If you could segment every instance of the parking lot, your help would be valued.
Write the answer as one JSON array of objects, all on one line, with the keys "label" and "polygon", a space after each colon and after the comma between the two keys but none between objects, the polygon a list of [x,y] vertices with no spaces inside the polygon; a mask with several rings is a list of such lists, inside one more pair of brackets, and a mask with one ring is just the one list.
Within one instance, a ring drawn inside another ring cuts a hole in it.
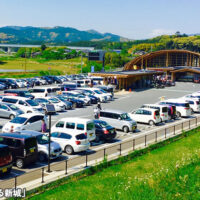
[{"label": "parking lot", "polygon": [[[167,87],[163,89],[156,89],[140,90],[129,92],[119,92],[115,94],[115,98],[113,101],[106,103],[102,103],[102,108],[109,108],[121,110],[128,112],[138,108],[143,104],[148,103],[155,103],[159,101],[160,97],[169,98],[174,98],[181,97],[185,95],[193,92],[200,91],[200,84],[178,82],[175,87]],[[52,116],[52,126],[58,120],[65,117],[80,117],[93,119],[94,118],[93,114],[93,110],[95,105],[91,106],[87,106],[83,108],[77,108],[73,110],[69,110]],[[129,132],[130,133],[125,133],[121,131],[117,131],[117,136],[114,142],[119,142],[127,138],[131,137],[136,136],[146,131],[156,129],[158,126],[151,126],[143,124],[138,124],[138,129],[135,133]],[[19,175],[36,168],[46,165],[46,163],[37,162],[37,163],[28,167],[24,169],[19,169],[13,166],[13,169],[9,175],[2,179],[13,177]],[[56,162],[67,159],[72,157],[84,155],[84,153],[76,154],[70,156],[64,153],[63,153],[62,157],[51,162]],[[89,151],[91,151],[103,146],[108,146],[110,143],[97,143],[93,142],[91,147]],[[1,127],[9,120],[7,119],[0,119],[0,125]],[[175,122],[172,120],[166,124],[173,123]],[[166,126],[162,122],[159,126]],[[178,120],[184,120],[183,118]]]}]

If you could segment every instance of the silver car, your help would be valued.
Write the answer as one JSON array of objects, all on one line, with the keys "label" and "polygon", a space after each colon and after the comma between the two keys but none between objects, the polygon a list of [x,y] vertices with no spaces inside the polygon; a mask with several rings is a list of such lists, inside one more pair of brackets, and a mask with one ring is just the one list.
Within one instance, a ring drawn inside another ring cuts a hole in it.
[{"label": "silver car", "polygon": [[7,118],[12,119],[21,114],[24,114],[24,112],[14,105],[9,103],[0,103],[0,117],[5,118]]},{"label": "silver car", "polygon": [[101,110],[99,114],[99,119],[105,121],[110,125],[118,129],[122,130],[127,133],[127,132],[131,131],[132,132],[136,130],[137,128],[137,123],[129,117],[128,113],[121,111],[117,110],[105,109],[106,110]]}]

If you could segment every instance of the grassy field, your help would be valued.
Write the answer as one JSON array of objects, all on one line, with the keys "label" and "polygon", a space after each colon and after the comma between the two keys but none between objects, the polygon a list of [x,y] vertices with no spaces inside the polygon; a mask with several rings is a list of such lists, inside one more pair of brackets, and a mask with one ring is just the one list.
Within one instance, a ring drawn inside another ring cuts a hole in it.
[{"label": "grassy field", "polygon": [[[43,70],[43,71],[56,70],[62,71],[65,74],[72,74],[77,73],[79,69],[76,66],[81,64],[81,58],[77,58],[65,60],[53,60],[49,61],[40,59],[26,59],[22,58],[4,57],[0,57],[0,69],[20,69],[25,70],[25,66],[27,71],[30,70],[34,70],[38,71]],[[85,58],[84,57],[83,62],[85,62]]]},{"label": "grassy field", "polygon": [[154,150],[142,156],[136,158],[128,162],[107,168],[96,174],[79,180],[74,179],[72,183],[65,184],[50,190],[40,195],[36,195],[31,199],[74,199],[72,200],[81,199],[85,200],[104,199],[104,200],[111,199],[123,199],[128,200],[132,199],[137,200],[149,199],[156,200],[160,199],[163,200],[170,200],[174,199],[187,200],[192,199],[190,200],[200,199],[200,137],[199,130],[193,130],[194,134],[191,135],[161,148]]}]

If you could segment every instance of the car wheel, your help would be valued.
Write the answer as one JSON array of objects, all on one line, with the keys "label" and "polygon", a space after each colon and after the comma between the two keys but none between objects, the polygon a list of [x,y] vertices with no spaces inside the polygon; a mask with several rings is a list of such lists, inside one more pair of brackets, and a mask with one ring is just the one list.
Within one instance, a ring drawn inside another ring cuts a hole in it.
[{"label": "car wheel", "polygon": [[181,117],[181,113],[179,112],[177,112],[177,117],[180,118]]},{"label": "car wheel", "polygon": [[38,158],[40,162],[42,162],[46,161],[47,157],[46,154],[42,153],[43,152],[40,152]]},{"label": "car wheel", "polygon": [[98,135],[96,135],[95,143],[96,141],[97,143],[100,142],[100,136]]},{"label": "car wheel", "polygon": [[13,120],[11,119],[15,118],[15,115],[12,114],[9,116],[9,119]]},{"label": "car wheel", "polygon": [[70,155],[72,155],[74,152],[73,148],[71,147],[73,146],[67,145],[65,148],[65,152]]},{"label": "car wheel", "polygon": [[123,132],[128,133],[129,132],[129,128],[126,126],[123,127]]},{"label": "car wheel", "polygon": [[32,113],[32,111],[27,111],[27,113]]},{"label": "car wheel", "polygon": [[150,120],[149,123],[150,126],[153,126],[155,124],[153,120]]},{"label": "car wheel", "polygon": [[21,169],[21,167],[22,169],[24,165],[24,161],[21,159],[17,159],[16,162],[16,166]]}]

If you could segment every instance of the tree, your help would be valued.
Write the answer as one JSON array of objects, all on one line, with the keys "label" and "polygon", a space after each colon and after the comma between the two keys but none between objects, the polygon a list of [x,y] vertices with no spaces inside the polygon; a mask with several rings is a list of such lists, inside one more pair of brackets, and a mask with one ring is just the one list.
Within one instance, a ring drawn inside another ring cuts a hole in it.
[{"label": "tree", "polygon": [[41,51],[43,51],[47,48],[45,44],[42,44],[41,47]]}]

